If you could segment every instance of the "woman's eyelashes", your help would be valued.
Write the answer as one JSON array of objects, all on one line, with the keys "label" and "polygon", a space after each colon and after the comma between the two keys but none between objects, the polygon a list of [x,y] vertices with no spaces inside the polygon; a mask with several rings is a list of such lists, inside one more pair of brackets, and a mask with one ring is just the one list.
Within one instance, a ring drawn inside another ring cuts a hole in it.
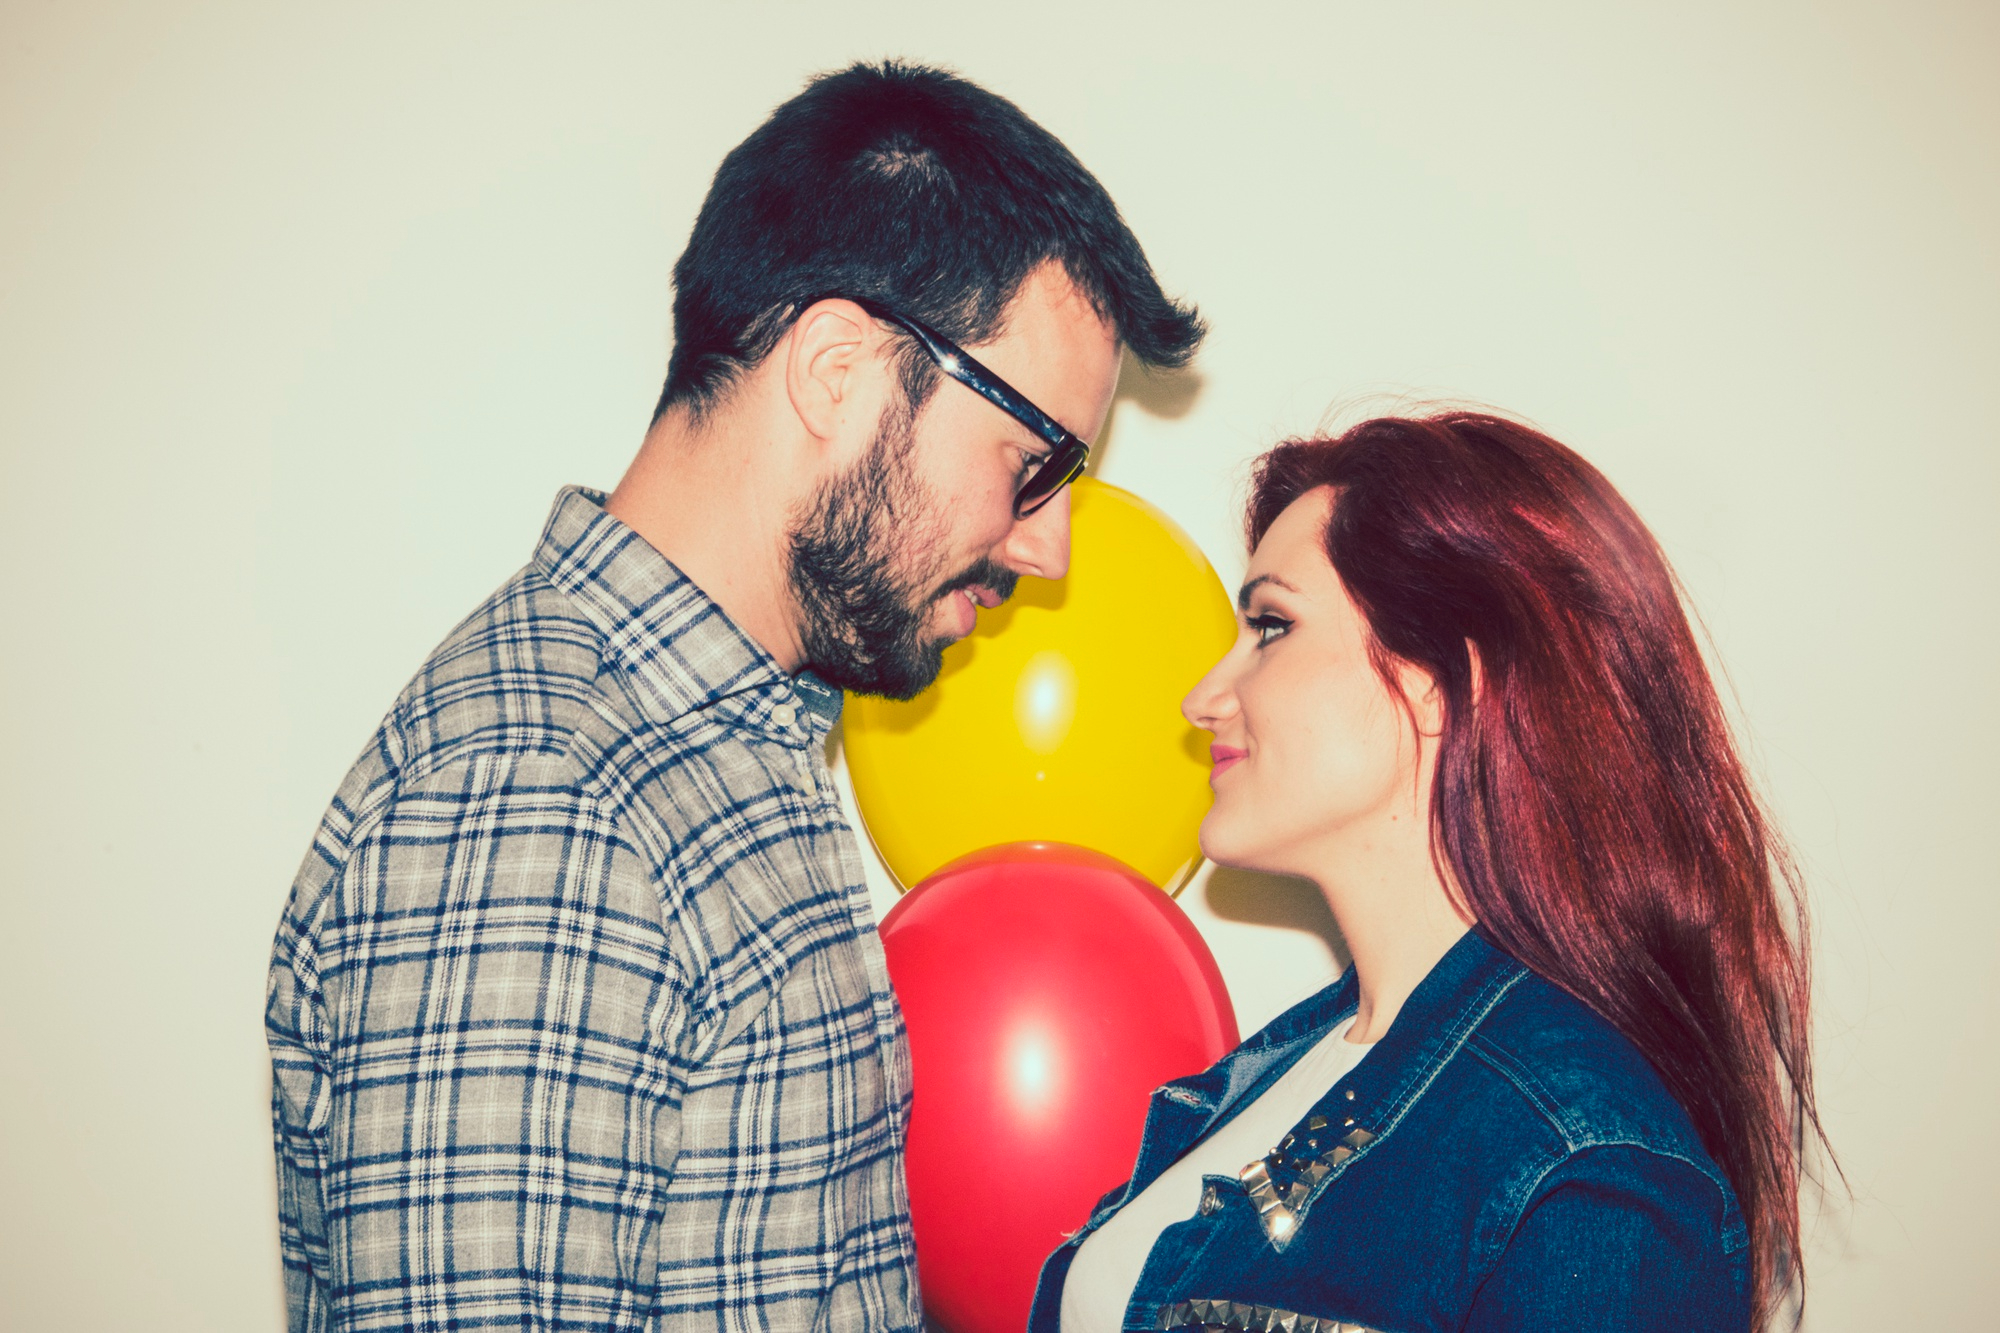
[{"label": "woman's eyelashes", "polygon": [[1246,624],[1256,636],[1256,643],[1259,648],[1265,647],[1288,631],[1292,623],[1289,619],[1270,612],[1262,612],[1247,619]]}]

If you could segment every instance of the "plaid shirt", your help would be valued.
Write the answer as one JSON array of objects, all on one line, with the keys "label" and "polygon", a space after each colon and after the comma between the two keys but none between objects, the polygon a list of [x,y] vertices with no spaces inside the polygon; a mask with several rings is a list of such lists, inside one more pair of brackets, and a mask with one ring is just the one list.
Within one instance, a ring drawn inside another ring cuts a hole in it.
[{"label": "plaid shirt", "polygon": [[912,1330],[921,1324],[901,1159],[909,1090],[907,1049],[853,844],[822,757],[840,697],[813,678],[788,676],[696,586],[580,488],[560,493],[533,561],[453,633],[405,691],[333,800],[296,882],[276,940],[267,1004],[282,1238],[292,1329]]}]

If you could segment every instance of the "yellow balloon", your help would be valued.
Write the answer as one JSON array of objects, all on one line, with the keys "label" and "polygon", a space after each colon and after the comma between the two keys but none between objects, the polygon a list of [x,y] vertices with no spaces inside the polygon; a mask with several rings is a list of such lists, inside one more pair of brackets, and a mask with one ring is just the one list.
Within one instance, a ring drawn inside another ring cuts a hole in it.
[{"label": "yellow balloon", "polygon": [[948,649],[937,685],[909,703],[850,696],[844,715],[845,756],[864,824],[883,861],[906,889],[960,855],[997,844],[1028,840],[1071,843],[1111,855],[1174,892],[1199,864],[1197,826],[1209,807],[1207,739],[1178,712],[1182,697],[1228,648],[1236,632],[1231,600],[1201,550],[1164,514],[1128,491],[1084,477],[1072,489],[1071,571],[1060,581],[1024,579],[1008,604],[981,612],[974,633]]}]

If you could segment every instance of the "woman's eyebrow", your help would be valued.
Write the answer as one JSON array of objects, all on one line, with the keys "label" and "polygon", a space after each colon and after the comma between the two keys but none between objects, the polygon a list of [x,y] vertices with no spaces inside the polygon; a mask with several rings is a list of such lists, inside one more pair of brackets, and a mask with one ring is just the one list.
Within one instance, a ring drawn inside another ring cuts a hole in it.
[{"label": "woman's eyebrow", "polygon": [[1251,596],[1255,589],[1265,584],[1272,584],[1297,594],[1299,590],[1292,584],[1276,574],[1263,574],[1247,581],[1241,586],[1237,599],[1239,610],[1247,610]]}]

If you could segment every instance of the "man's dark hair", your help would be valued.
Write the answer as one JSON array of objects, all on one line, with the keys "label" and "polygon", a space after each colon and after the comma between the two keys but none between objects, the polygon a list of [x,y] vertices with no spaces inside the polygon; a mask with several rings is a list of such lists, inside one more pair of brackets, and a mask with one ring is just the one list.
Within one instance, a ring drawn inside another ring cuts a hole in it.
[{"label": "man's dark hair", "polygon": [[[1054,260],[1139,360],[1153,366],[1185,365],[1206,331],[1196,311],[1167,297],[1107,192],[1061,143],[1008,101],[944,70],[893,61],[855,66],[813,79],[723,160],[675,270],[675,344],[657,414],[684,403],[698,416],[712,406],[738,373],[763,361],[805,304],[830,296],[872,299],[929,324],[958,343],[976,345],[999,334],[1004,311],[1027,275]],[[906,358],[904,381],[919,403],[933,381],[926,358]]]}]

